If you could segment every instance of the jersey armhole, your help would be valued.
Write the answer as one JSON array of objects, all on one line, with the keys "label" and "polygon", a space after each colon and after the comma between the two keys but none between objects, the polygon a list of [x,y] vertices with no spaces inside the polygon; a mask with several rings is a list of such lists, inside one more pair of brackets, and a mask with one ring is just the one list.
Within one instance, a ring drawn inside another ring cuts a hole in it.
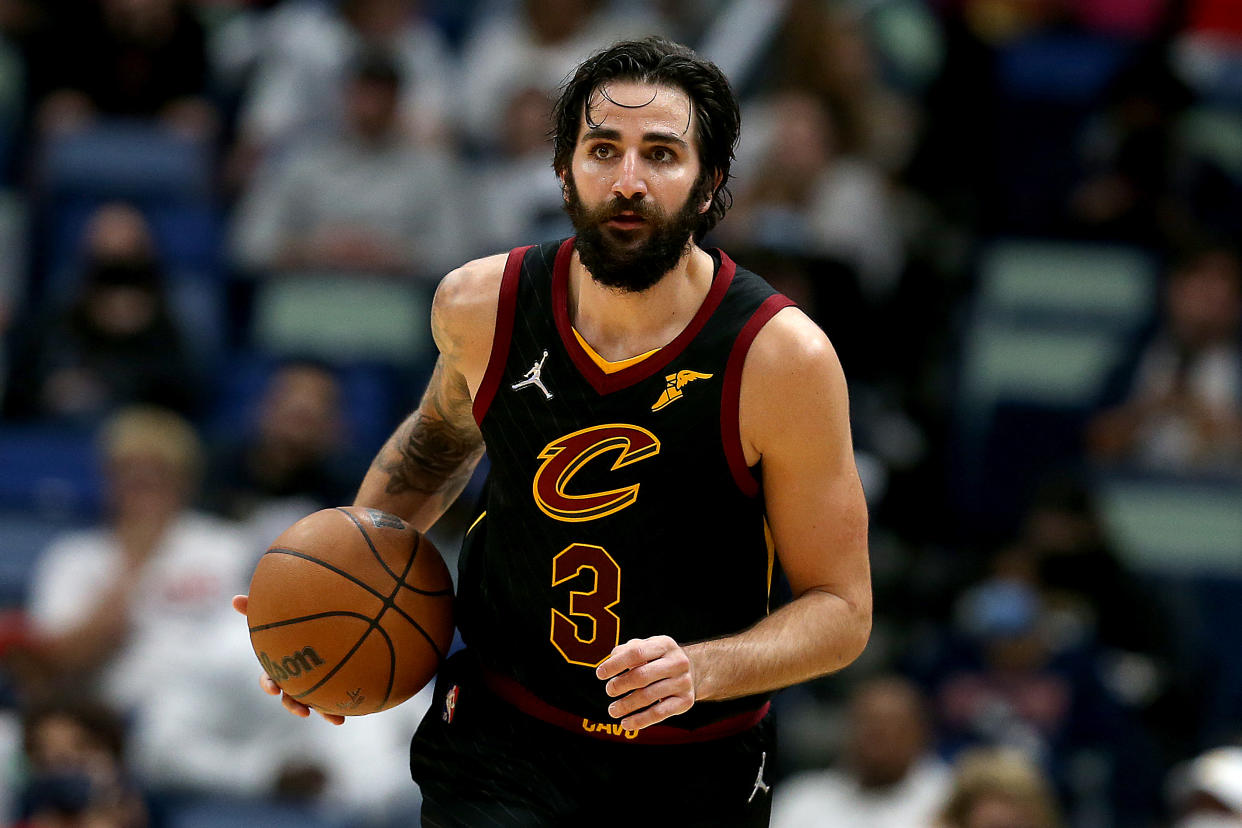
[{"label": "jersey armhole", "polygon": [[472,413],[477,424],[481,426],[499,385],[508,356],[514,324],[518,287],[522,263],[527,252],[533,245],[513,249],[509,254],[502,277],[497,308],[497,313],[492,345],[487,366],[472,406]]},{"label": "jersey armhole", "polygon": [[721,413],[721,432],[726,459],[736,485],[748,498],[757,496],[760,488],[758,480],[746,462],[740,435],[740,393],[742,372],[747,354],[755,338],[764,325],[780,310],[795,305],[793,301],[781,294],[774,294],[766,299],[752,315],[740,331],[731,348],[723,381]]}]

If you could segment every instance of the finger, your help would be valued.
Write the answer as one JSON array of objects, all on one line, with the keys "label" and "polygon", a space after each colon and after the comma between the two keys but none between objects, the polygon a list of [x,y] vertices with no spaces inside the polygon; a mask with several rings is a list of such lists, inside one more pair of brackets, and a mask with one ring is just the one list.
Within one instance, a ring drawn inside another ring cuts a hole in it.
[{"label": "finger", "polygon": [[666,698],[677,696],[684,696],[689,697],[689,682],[676,679],[666,679],[637,690],[611,703],[608,707],[608,714],[614,718],[620,719]]},{"label": "finger", "polygon": [[605,687],[606,693],[612,697],[618,697],[661,680],[685,675],[689,682],[689,659],[679,647],[652,661],[635,667],[609,680]]},{"label": "finger", "polygon": [[260,685],[264,692],[270,695],[279,695],[282,691],[278,684],[265,673],[260,675]]},{"label": "finger", "polygon": [[684,713],[693,706],[693,700],[680,695],[665,698],[657,703],[623,719],[620,723],[623,729],[630,730],[639,730],[661,722],[673,716]]},{"label": "finger", "polygon": [[322,718],[331,724],[337,726],[342,725],[345,721],[345,717],[341,715],[328,713],[320,710],[316,710]]},{"label": "finger", "polygon": [[281,701],[285,708],[295,715],[304,718],[309,717],[311,709],[287,694],[282,694]]},{"label": "finger", "polygon": [[240,595],[235,595],[232,599],[232,606],[235,610],[243,615],[247,615],[248,605],[248,595],[242,594]]},{"label": "finger", "polygon": [[658,658],[671,647],[677,646],[668,636],[658,636],[653,638],[643,639],[632,639],[616,647],[605,661],[596,668],[597,677],[606,680],[634,667]]}]

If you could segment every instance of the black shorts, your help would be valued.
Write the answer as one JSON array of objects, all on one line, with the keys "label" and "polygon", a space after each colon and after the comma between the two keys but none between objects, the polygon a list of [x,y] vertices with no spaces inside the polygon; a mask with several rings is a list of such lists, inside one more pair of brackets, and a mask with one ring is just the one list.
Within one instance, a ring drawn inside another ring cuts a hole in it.
[{"label": "black shorts", "polygon": [[[432,706],[415,734],[411,748],[411,771],[423,794],[422,825],[432,827],[506,828],[680,825],[722,828],[768,826],[771,804],[767,781],[774,749],[770,716],[744,733],[704,742],[674,745],[645,745],[603,740],[550,725],[518,710],[489,691],[468,653],[463,650],[446,661],[438,676]],[[450,718],[447,698],[454,689]]]}]

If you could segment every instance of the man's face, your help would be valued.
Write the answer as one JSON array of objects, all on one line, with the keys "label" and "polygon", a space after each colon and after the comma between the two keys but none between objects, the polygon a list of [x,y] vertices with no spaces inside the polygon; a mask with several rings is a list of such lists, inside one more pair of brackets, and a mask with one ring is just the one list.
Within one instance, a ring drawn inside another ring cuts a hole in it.
[{"label": "man's face", "polygon": [[680,89],[633,82],[613,82],[596,91],[588,101],[569,169],[564,176],[566,207],[578,235],[576,247],[584,265],[599,284],[637,293],[657,283],[684,255],[702,213],[710,207],[711,191],[705,187],[695,141],[695,122],[689,97]]}]

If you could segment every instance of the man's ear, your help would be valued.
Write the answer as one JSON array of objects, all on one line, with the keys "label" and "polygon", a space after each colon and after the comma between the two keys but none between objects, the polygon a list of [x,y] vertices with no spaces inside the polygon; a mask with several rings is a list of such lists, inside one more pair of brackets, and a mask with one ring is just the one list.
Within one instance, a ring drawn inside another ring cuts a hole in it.
[{"label": "man's ear", "polygon": [[561,187],[562,197],[566,204],[569,202],[569,190],[564,171],[557,172],[557,176],[561,183]]},{"label": "man's ear", "polygon": [[713,177],[713,183],[704,200],[700,205],[699,214],[707,213],[710,209],[715,195],[721,186],[723,181],[723,174],[718,170]]}]

